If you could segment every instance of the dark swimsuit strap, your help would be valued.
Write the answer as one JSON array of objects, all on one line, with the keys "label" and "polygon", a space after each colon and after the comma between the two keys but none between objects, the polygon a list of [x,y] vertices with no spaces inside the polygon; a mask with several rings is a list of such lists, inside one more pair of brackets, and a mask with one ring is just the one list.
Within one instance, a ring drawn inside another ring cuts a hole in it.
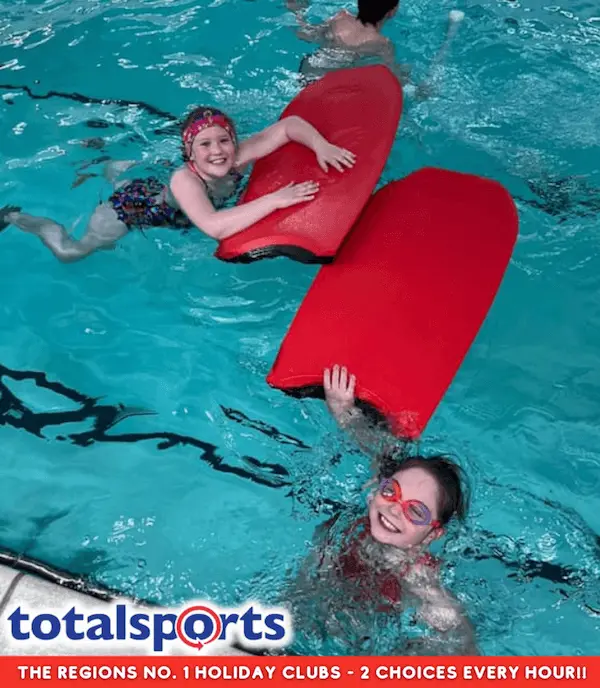
[{"label": "dark swimsuit strap", "polygon": [[186,165],[191,172],[203,183],[207,191],[208,192],[209,192],[209,188],[207,182],[201,176],[197,170],[193,161],[189,159],[186,163]]},{"label": "dark swimsuit strap", "polygon": [[[206,190],[206,192],[209,198],[213,203],[215,202],[213,193],[211,189],[205,179],[201,177],[194,164],[192,160],[186,161],[186,165],[191,172],[202,182]],[[230,173],[234,179],[235,183],[237,189],[240,182],[242,180],[243,176],[239,171],[234,168],[230,171]],[[230,197],[236,193],[235,189]]]}]

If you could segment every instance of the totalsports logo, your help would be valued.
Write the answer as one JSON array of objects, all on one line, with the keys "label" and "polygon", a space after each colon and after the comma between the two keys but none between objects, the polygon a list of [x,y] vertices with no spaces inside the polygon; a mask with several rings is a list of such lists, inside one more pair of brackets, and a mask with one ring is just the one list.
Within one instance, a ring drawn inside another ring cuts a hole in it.
[{"label": "totalsports logo", "polygon": [[229,645],[234,642],[263,648],[284,647],[292,641],[292,629],[289,614],[284,608],[264,608],[253,602],[239,608],[224,609],[208,603],[198,602],[177,610],[148,610],[121,603],[85,609],[74,607],[48,611],[33,610],[22,606],[5,610],[3,620],[12,644],[21,646],[50,644],[63,645],[69,644],[103,646],[139,646],[145,644],[148,651],[157,653],[188,648],[190,652],[200,652],[208,645],[215,643]]}]

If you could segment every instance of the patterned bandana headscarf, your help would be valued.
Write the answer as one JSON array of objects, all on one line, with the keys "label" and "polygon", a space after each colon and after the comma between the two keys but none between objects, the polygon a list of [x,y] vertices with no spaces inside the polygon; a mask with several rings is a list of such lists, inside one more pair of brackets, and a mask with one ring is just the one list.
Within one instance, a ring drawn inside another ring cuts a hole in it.
[{"label": "patterned bandana headscarf", "polygon": [[235,146],[236,144],[236,135],[235,128],[232,121],[222,112],[216,109],[206,109],[186,127],[182,134],[182,139],[187,158],[189,159],[191,155],[193,143],[195,138],[202,130],[215,126],[220,126],[229,134]]}]

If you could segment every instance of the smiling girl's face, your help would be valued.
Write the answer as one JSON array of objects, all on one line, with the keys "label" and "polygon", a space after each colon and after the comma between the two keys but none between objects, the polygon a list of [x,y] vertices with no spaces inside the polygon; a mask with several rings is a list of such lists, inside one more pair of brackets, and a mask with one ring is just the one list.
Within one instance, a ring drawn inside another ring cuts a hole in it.
[{"label": "smiling girl's face", "polygon": [[230,172],[235,163],[236,151],[235,145],[229,133],[220,126],[216,125],[205,129],[198,133],[193,142],[191,158],[198,172],[203,176],[214,178],[223,178]]},{"label": "smiling girl's face", "polygon": [[428,544],[442,534],[442,530],[433,523],[439,519],[439,489],[437,481],[429,472],[419,467],[411,467],[395,473],[392,478],[400,485],[403,502],[420,502],[422,506],[415,504],[409,508],[415,509],[415,516],[428,510],[431,518],[427,525],[416,525],[407,516],[400,502],[385,497],[380,488],[369,503],[369,518],[372,537],[379,542],[404,549]]}]

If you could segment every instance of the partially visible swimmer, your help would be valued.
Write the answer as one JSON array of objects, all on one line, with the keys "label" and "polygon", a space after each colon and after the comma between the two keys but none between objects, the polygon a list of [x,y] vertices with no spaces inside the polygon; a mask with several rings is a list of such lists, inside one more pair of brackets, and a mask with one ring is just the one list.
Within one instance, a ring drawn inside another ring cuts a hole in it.
[{"label": "partially visible swimmer", "polygon": [[303,86],[322,77],[329,71],[354,67],[373,59],[386,65],[397,77],[408,93],[423,101],[434,93],[433,83],[436,79],[436,72],[445,59],[452,40],[465,16],[461,10],[451,10],[448,15],[448,23],[444,42],[434,58],[424,81],[418,85],[411,83],[411,66],[396,61],[396,51],[393,42],[381,34],[385,24],[397,14],[400,0],[358,0],[356,17],[344,9],[321,24],[312,25],[305,20],[303,14],[307,8],[307,0],[286,0],[286,7],[295,14],[299,27],[297,34],[299,38],[305,41],[319,44],[319,48],[302,59],[299,70]]},{"label": "partially visible swimmer", "polygon": [[403,84],[407,82],[410,72],[407,66],[396,64],[394,44],[381,33],[385,23],[396,15],[400,0],[358,0],[358,11],[356,17],[344,9],[323,23],[316,25],[309,24],[302,15],[306,8],[306,3],[301,0],[286,0],[286,7],[295,14],[299,27],[296,35],[303,40],[321,45],[315,52],[304,57],[299,70],[305,84],[322,77],[329,70],[353,67],[366,58],[378,58],[392,70]]},{"label": "partially visible swimmer", "polygon": [[[313,200],[319,192],[319,185],[313,181],[293,183],[249,202],[225,209],[224,204],[238,193],[245,169],[253,162],[268,155],[291,141],[302,144],[314,151],[318,165],[326,172],[330,166],[340,172],[355,165],[355,155],[349,151],[331,144],[308,122],[297,116],[284,118],[244,141],[239,142],[234,124],[228,116],[215,108],[202,106],[193,110],[184,121],[181,130],[183,164],[172,175],[167,184],[154,177],[124,181],[116,185],[110,198],[97,206],[81,239],[73,239],[62,225],[48,218],[29,215],[12,205],[0,209],[0,231],[10,224],[38,237],[61,262],[75,262],[100,249],[113,249],[117,241],[131,230],[158,227],[183,229],[196,228],[218,241],[242,231],[278,209]],[[111,164],[109,178],[112,182],[135,162],[116,161]]]}]

